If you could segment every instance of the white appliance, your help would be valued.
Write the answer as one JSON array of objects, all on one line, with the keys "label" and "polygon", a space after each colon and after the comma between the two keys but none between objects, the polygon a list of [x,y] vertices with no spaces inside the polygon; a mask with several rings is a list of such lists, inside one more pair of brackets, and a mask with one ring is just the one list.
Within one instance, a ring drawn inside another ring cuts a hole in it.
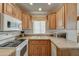
[{"label": "white appliance", "polygon": [[22,22],[18,19],[12,17],[8,15],[1,13],[0,14],[0,31],[5,31],[18,30],[22,30]]},{"label": "white appliance", "polygon": [[25,52],[26,53],[28,46],[27,47],[28,43],[28,40],[26,40],[20,44],[16,47],[16,56],[24,56]]},{"label": "white appliance", "polygon": [[[29,40],[22,40],[24,41],[16,40],[12,40],[15,38],[9,38],[13,41],[6,42],[2,44],[0,44],[0,50],[2,48],[6,49],[7,48],[12,48],[16,50],[16,56],[24,56],[25,52],[26,53],[28,46],[27,47],[28,41]],[[4,53],[5,53],[5,52],[4,51]]]}]

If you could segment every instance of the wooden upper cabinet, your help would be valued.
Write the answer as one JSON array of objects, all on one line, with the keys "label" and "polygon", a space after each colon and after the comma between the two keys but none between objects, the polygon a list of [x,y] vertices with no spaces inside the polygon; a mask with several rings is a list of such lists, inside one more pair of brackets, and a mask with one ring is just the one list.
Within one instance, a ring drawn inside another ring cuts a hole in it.
[{"label": "wooden upper cabinet", "polygon": [[21,13],[22,9],[21,11],[20,8],[13,4],[7,3],[0,3],[0,12],[8,15],[18,19],[21,19]]},{"label": "wooden upper cabinet", "polygon": [[24,22],[25,20],[25,24],[23,25],[25,25],[25,29],[28,29],[29,24],[28,23],[28,17],[26,13],[25,15],[24,18],[25,16]]},{"label": "wooden upper cabinet", "polygon": [[18,19],[22,21],[22,28],[25,29],[31,29],[31,18],[28,12],[27,14],[26,11],[23,10],[18,7],[17,5],[9,3],[0,3],[0,13],[3,13]]},{"label": "wooden upper cabinet", "polygon": [[3,4],[1,3],[0,3],[0,12],[1,14],[3,10],[2,6],[3,8]]},{"label": "wooden upper cabinet", "polygon": [[65,28],[65,24],[64,11],[64,6],[62,6],[56,13],[56,28],[59,29],[64,29]]},{"label": "wooden upper cabinet", "polygon": [[22,12],[22,28],[25,29],[31,29],[31,19],[30,15],[26,14],[28,13]]},{"label": "wooden upper cabinet", "polygon": [[26,28],[25,27],[25,15],[22,11],[22,20],[21,18],[22,22],[22,29]]},{"label": "wooden upper cabinet", "polygon": [[56,14],[52,14],[48,15],[48,28],[53,30],[56,29]]},{"label": "wooden upper cabinet", "polygon": [[23,29],[27,29],[28,27],[27,16],[23,11],[22,16],[22,27]]},{"label": "wooden upper cabinet", "polygon": [[15,8],[16,14],[15,12],[16,16],[15,17],[20,20],[21,20],[21,12],[20,8],[16,7]]},{"label": "wooden upper cabinet", "polygon": [[17,8],[16,6],[13,6],[13,17],[18,18],[17,11],[18,13]]},{"label": "wooden upper cabinet", "polygon": [[28,20],[27,20],[29,25],[28,26],[29,29],[33,28],[32,27],[32,22],[31,17],[32,16],[28,15]]},{"label": "wooden upper cabinet", "polygon": [[13,8],[12,4],[4,3],[4,13],[8,15],[12,16],[12,8],[13,10],[12,6]]},{"label": "wooden upper cabinet", "polygon": [[19,8],[18,11],[18,19],[20,19],[21,21],[22,17],[22,12]]},{"label": "wooden upper cabinet", "polygon": [[13,14],[12,12],[13,16],[14,17],[20,20],[22,19],[22,10],[18,7],[15,5],[13,7]]},{"label": "wooden upper cabinet", "polygon": [[71,3],[63,5],[65,6],[65,28],[71,30],[76,30],[77,28],[76,29],[77,25],[77,22],[76,24],[77,20],[77,4],[75,3]]}]

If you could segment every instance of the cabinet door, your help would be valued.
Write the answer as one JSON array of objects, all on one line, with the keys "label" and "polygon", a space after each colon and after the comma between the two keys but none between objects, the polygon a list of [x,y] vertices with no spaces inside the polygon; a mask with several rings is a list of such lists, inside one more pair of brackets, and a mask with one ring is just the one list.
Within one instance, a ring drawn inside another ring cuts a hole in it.
[{"label": "cabinet door", "polygon": [[3,6],[2,5],[4,4],[0,3],[0,12],[1,14],[3,10]]},{"label": "cabinet door", "polygon": [[[46,40],[46,41],[44,40],[42,41],[42,40],[34,40],[32,41],[33,40],[29,41],[29,46],[28,46],[28,54],[29,56],[50,56],[51,55],[51,44],[49,44],[51,42]],[[45,41],[45,44],[44,41]],[[47,45],[46,42],[47,42]],[[40,41],[41,41],[41,42]],[[44,43],[44,44],[43,43]]]},{"label": "cabinet door", "polygon": [[16,6],[13,6],[13,17],[17,18],[17,10]]},{"label": "cabinet door", "polygon": [[25,20],[24,22],[25,18],[23,11],[22,13],[22,20],[21,18],[22,22],[22,29],[25,29]]},{"label": "cabinet door", "polygon": [[27,19],[28,23],[28,29],[31,29],[32,27],[32,22],[31,17],[32,16],[28,15],[28,21]]},{"label": "cabinet door", "polygon": [[71,30],[76,30],[77,28],[77,4],[75,3],[71,3],[69,4],[65,4],[65,25],[66,29]]},{"label": "cabinet door", "polygon": [[56,29],[56,14],[52,14],[51,17],[51,23],[50,21],[51,25],[51,29]]},{"label": "cabinet door", "polygon": [[48,15],[48,22],[47,20],[48,24],[48,28],[50,29],[51,28],[50,23],[51,19],[50,21],[51,17],[51,15]]},{"label": "cabinet door", "polygon": [[[65,49],[61,48],[63,49],[57,48],[57,56],[71,56],[69,49]],[[72,49],[71,48],[71,50],[72,50]],[[75,55],[74,54],[74,56],[75,56]]]},{"label": "cabinet door", "polygon": [[39,55],[46,56],[51,56],[51,47],[50,46],[52,45],[41,45],[41,52],[43,52]]},{"label": "cabinet door", "polygon": [[[16,5],[14,11],[16,16],[15,17],[20,20],[21,20],[21,14],[20,7],[19,9]],[[15,11],[16,11],[16,12],[15,13]]]},{"label": "cabinet door", "polygon": [[79,56],[79,49],[73,48],[57,48],[57,56]]},{"label": "cabinet door", "polygon": [[4,3],[4,13],[9,15],[12,16],[12,4]]},{"label": "cabinet door", "polygon": [[54,29],[52,30],[56,29],[56,14],[52,14],[48,16],[48,23],[49,29]]},{"label": "cabinet door", "polygon": [[23,29],[27,29],[28,27],[27,16],[23,11],[22,14],[22,27]]},{"label": "cabinet door", "polygon": [[26,13],[24,16],[26,18],[24,19],[25,23],[24,26],[25,24],[25,29],[28,29],[29,24],[28,23],[28,18]]},{"label": "cabinet door", "polygon": [[56,23],[57,29],[64,29],[65,25],[65,23],[64,19],[65,21],[64,16],[64,6],[58,10],[56,14]]},{"label": "cabinet door", "polygon": [[22,23],[23,29],[31,29],[31,19],[29,15],[23,12],[22,15]]},{"label": "cabinet door", "polygon": [[31,56],[51,56],[51,52],[50,47],[49,45],[30,45],[28,49],[30,49],[28,51],[28,55]]},{"label": "cabinet door", "polygon": [[37,45],[29,45],[28,51],[28,55],[31,56],[36,56],[40,54],[39,46]]},{"label": "cabinet door", "polygon": [[18,13],[18,19],[21,20],[22,18],[22,12],[19,8]]}]

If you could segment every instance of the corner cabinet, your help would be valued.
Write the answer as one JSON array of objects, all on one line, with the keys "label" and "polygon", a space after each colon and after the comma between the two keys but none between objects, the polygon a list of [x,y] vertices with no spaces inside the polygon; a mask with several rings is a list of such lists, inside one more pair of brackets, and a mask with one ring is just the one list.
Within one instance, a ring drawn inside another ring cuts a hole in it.
[{"label": "corner cabinet", "polygon": [[48,17],[48,22],[47,20],[48,24],[48,29],[50,29],[55,30],[56,28],[56,14],[49,14]]}]

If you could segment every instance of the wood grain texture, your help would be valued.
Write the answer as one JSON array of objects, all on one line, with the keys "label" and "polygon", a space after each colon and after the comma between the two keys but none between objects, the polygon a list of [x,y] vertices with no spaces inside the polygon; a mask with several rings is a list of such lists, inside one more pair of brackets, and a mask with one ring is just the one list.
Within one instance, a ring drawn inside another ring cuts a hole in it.
[{"label": "wood grain texture", "polygon": [[50,56],[51,54],[51,44],[50,40],[29,40],[28,51],[28,55],[31,56]]},{"label": "wood grain texture", "polygon": [[31,29],[32,28],[31,25],[32,27],[32,23],[31,16],[30,15],[25,13],[26,12],[22,12],[22,28],[25,29]]},{"label": "wood grain texture", "polygon": [[1,3],[0,3],[0,12],[1,14],[3,10],[2,6],[3,8],[3,4]]},{"label": "wood grain texture", "polygon": [[62,6],[56,13],[56,27],[59,28],[64,29],[65,28],[64,21],[65,23],[64,14],[64,6]]},{"label": "wood grain texture", "polygon": [[12,10],[12,5],[7,3],[5,3],[4,6],[4,13],[8,15],[12,16],[12,12],[13,8]]},{"label": "wood grain texture", "polygon": [[62,49],[58,48],[57,51],[57,56],[79,56],[79,49],[75,48],[67,48],[63,49],[62,47]]},{"label": "wood grain texture", "polygon": [[[76,30],[77,28],[76,23],[77,25],[77,4],[75,3],[71,3],[63,5],[65,6],[65,25],[66,29],[72,30]],[[73,26],[73,24],[74,24],[74,25]]]},{"label": "wood grain texture", "polygon": [[48,28],[54,30],[56,29],[56,14],[49,14],[48,17],[48,22],[47,20],[48,24]]},{"label": "wood grain texture", "polygon": [[17,6],[17,5],[9,3],[0,3],[0,13],[3,13],[13,17],[17,19],[22,21],[22,28],[25,29],[31,29],[32,28],[31,24],[32,26],[31,19],[32,19],[30,14],[28,13],[26,12],[28,11],[25,11]]}]

